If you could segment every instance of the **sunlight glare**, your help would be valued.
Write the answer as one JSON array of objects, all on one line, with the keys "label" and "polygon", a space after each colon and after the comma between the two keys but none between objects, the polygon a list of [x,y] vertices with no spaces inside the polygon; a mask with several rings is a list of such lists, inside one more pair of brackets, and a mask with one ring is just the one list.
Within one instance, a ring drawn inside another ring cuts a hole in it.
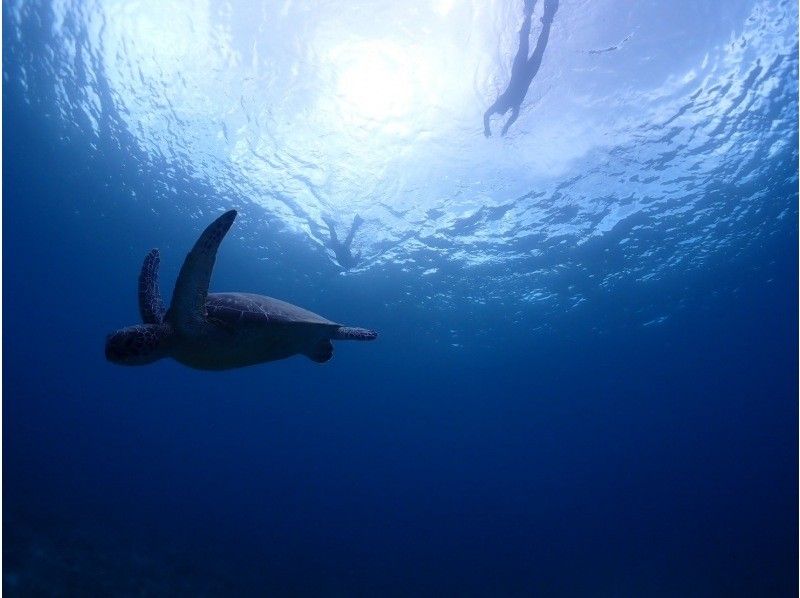
[{"label": "sunlight glare", "polygon": [[338,74],[335,93],[338,112],[344,120],[361,124],[381,125],[394,124],[395,131],[410,119],[415,117],[415,112],[425,107],[423,103],[430,100],[433,92],[430,63],[418,48],[405,48],[388,40],[371,40],[346,44],[332,50],[329,57]]}]

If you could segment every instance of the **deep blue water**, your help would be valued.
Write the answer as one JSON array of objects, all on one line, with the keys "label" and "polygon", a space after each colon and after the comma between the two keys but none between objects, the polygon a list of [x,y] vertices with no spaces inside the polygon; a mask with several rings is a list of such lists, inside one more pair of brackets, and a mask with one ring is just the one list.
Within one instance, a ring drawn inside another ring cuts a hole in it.
[{"label": "deep blue water", "polygon": [[[411,7],[348,8],[236,3],[159,8],[122,3],[3,3],[3,590],[10,595],[531,596],[793,596],[798,585],[797,14],[792,3],[707,2],[634,9],[609,0],[594,6],[561,0],[541,66],[509,136],[484,138],[481,116],[509,80],[522,2],[481,9],[441,1],[442,25]],[[220,249],[211,289],[261,292],[297,303],[336,320],[379,330],[375,343],[337,343],[334,360],[320,366],[303,357],[226,372],[196,372],[167,359],[140,369],[106,363],[102,347],[107,332],[138,322],[135,279],[146,251],[159,246],[167,300],[182,259],[206,223],[231,206],[242,214]],[[364,261],[344,274],[326,249],[323,216],[335,219],[342,237],[356,212],[366,219],[355,239]],[[442,69],[415,35],[421,27],[430,45],[475,70]],[[190,46],[205,35],[225,58],[224,68]],[[335,31],[355,46],[302,52]],[[431,69],[406,70],[404,43]],[[324,11],[359,15],[321,29]],[[344,55],[341,72],[305,73]],[[396,78],[415,93],[380,95]],[[282,17],[287,41],[264,34]],[[378,82],[354,93],[352,82],[362,76]],[[440,95],[430,99],[417,89],[420,82]],[[174,36],[152,31],[165,20]],[[264,85],[256,99],[248,76]]]}]

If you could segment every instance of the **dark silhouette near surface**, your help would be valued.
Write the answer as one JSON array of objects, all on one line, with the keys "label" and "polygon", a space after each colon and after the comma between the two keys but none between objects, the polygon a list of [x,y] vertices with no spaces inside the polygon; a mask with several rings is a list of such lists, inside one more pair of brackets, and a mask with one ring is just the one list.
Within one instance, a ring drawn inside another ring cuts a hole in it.
[{"label": "dark silhouette near surface", "polygon": [[345,269],[350,269],[356,266],[361,260],[361,252],[353,255],[351,251],[351,247],[355,234],[364,220],[357,214],[354,219],[349,232],[344,242],[340,242],[337,235],[334,223],[331,219],[324,217],[323,218],[330,232],[330,239],[327,245],[334,253],[339,264]]},{"label": "dark silhouette near surface", "polygon": [[536,0],[525,0],[524,19],[519,35],[520,39],[519,48],[513,63],[510,81],[507,88],[487,110],[484,115],[484,133],[486,137],[491,136],[490,117],[494,114],[504,114],[511,109],[511,114],[502,130],[501,135],[505,136],[510,126],[518,119],[520,107],[534,78],[539,70],[544,52],[548,42],[550,30],[555,14],[558,8],[558,0],[544,0],[544,10],[542,18],[542,30],[532,55],[528,57],[530,31],[532,15]]},{"label": "dark silhouette near surface", "polygon": [[628,35],[618,43],[614,45],[605,48],[589,50],[585,53],[593,55],[597,55],[615,51],[620,49],[633,37],[634,33]]}]

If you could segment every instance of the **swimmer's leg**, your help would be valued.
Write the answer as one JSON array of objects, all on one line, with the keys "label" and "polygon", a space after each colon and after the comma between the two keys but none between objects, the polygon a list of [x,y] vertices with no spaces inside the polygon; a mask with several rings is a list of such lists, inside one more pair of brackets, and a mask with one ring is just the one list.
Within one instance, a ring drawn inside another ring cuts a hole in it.
[{"label": "swimmer's leg", "polygon": [[363,223],[363,219],[358,215],[356,215],[353,221],[349,232],[344,243],[344,248],[349,251],[355,234],[360,225]]},{"label": "swimmer's leg", "polygon": [[338,237],[335,229],[335,225],[333,221],[323,215],[322,219],[326,224],[329,230],[331,248],[335,250],[339,245]]}]

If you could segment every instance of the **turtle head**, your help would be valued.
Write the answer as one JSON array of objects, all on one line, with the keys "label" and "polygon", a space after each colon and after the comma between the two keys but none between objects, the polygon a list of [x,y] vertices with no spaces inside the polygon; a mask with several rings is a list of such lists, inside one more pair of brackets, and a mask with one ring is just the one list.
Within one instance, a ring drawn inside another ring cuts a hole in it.
[{"label": "turtle head", "polygon": [[164,324],[144,324],[127,327],[116,331],[108,335],[105,346],[105,355],[107,360],[120,365],[143,365],[151,363],[166,356],[171,335],[171,327]]}]

